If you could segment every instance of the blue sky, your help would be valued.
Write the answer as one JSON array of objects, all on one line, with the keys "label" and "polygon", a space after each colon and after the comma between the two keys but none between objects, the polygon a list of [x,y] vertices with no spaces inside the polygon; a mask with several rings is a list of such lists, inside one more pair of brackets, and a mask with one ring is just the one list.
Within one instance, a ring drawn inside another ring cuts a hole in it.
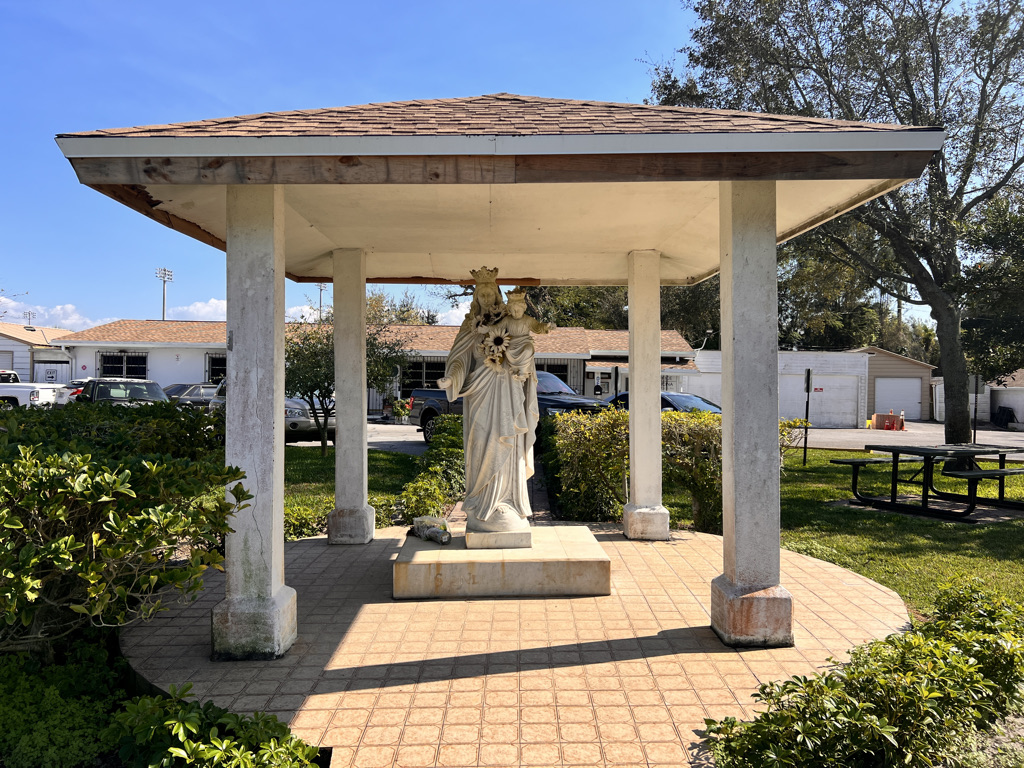
[{"label": "blue sky", "polygon": [[[81,185],[54,142],[54,134],[133,125],[158,124],[254,113],[386,101],[467,96],[505,91],[547,97],[638,102],[648,95],[650,78],[645,60],[667,60],[688,38],[691,18],[677,0],[502,2],[245,2],[210,0],[168,4],[86,0],[34,3],[0,0],[0,81],[5,104],[0,121],[7,159],[1,186],[0,305],[7,322],[21,322],[23,311],[36,311],[35,324],[80,329],[118,318],[160,319],[162,283],[154,276],[158,266],[174,270],[174,281],[167,287],[170,319],[224,319],[224,254],[172,231]],[[287,304],[292,309],[317,296],[315,287],[288,282]]]}]

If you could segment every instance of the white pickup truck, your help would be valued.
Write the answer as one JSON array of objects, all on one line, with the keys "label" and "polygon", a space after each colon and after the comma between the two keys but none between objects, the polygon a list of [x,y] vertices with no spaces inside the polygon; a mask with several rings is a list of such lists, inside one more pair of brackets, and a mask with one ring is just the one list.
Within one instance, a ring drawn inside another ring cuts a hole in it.
[{"label": "white pickup truck", "polygon": [[65,388],[62,384],[38,383],[22,383],[16,371],[0,370],[0,411],[17,407],[53,407],[57,401],[58,393]]}]

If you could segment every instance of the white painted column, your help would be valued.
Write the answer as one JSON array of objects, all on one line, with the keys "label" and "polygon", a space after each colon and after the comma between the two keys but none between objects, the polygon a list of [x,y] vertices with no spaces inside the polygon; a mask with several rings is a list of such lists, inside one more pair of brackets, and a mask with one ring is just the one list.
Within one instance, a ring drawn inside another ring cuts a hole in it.
[{"label": "white painted column", "polygon": [[712,628],[730,645],[784,646],[793,644],[791,595],[780,583],[780,471],[778,438],[778,329],[776,237],[776,187],[773,181],[720,182],[720,211],[723,450],[723,573],[712,581]]},{"label": "white painted column", "polygon": [[296,591],[284,584],[284,276],[284,203],[282,186],[247,185],[227,187],[227,311],[228,351],[226,411],[226,464],[240,467],[247,474],[242,484],[253,496],[248,507],[231,519],[232,532],[226,539],[226,598],[212,610],[213,657],[223,659],[260,659],[280,657],[296,641]]},{"label": "white painted column", "polygon": [[366,544],[374,538],[375,511],[368,503],[367,422],[367,398],[365,348],[366,323],[365,252],[359,249],[341,249],[333,251],[334,347],[336,402],[345,404],[344,408],[335,408],[335,508],[328,518],[328,541],[332,544]]},{"label": "white painted column", "polygon": [[669,514],[662,504],[661,400],[660,252],[645,250],[629,252],[628,259],[629,348],[630,497],[623,514],[624,533],[630,539],[669,540]]}]

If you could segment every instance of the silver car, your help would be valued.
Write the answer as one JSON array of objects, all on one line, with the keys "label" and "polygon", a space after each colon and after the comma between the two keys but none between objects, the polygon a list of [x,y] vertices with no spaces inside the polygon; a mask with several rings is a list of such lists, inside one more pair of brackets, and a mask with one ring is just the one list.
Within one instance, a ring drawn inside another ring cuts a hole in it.
[{"label": "silver car", "polygon": [[[294,398],[285,398],[285,442],[295,442],[311,440],[319,440],[319,432],[308,405],[302,400]],[[225,379],[220,382],[214,395],[211,399],[208,408],[210,413],[224,407],[227,384]],[[335,431],[335,417],[333,408],[325,408],[321,416],[321,420],[326,416],[327,420],[328,436],[333,442]]]}]

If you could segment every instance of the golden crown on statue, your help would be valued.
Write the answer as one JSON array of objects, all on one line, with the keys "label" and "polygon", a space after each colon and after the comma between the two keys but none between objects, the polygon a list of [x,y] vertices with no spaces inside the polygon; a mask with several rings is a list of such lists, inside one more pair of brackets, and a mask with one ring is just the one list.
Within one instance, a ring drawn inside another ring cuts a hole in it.
[{"label": "golden crown on statue", "polygon": [[491,269],[485,266],[475,270],[471,270],[471,274],[476,282],[495,282],[499,270],[496,268]]}]

